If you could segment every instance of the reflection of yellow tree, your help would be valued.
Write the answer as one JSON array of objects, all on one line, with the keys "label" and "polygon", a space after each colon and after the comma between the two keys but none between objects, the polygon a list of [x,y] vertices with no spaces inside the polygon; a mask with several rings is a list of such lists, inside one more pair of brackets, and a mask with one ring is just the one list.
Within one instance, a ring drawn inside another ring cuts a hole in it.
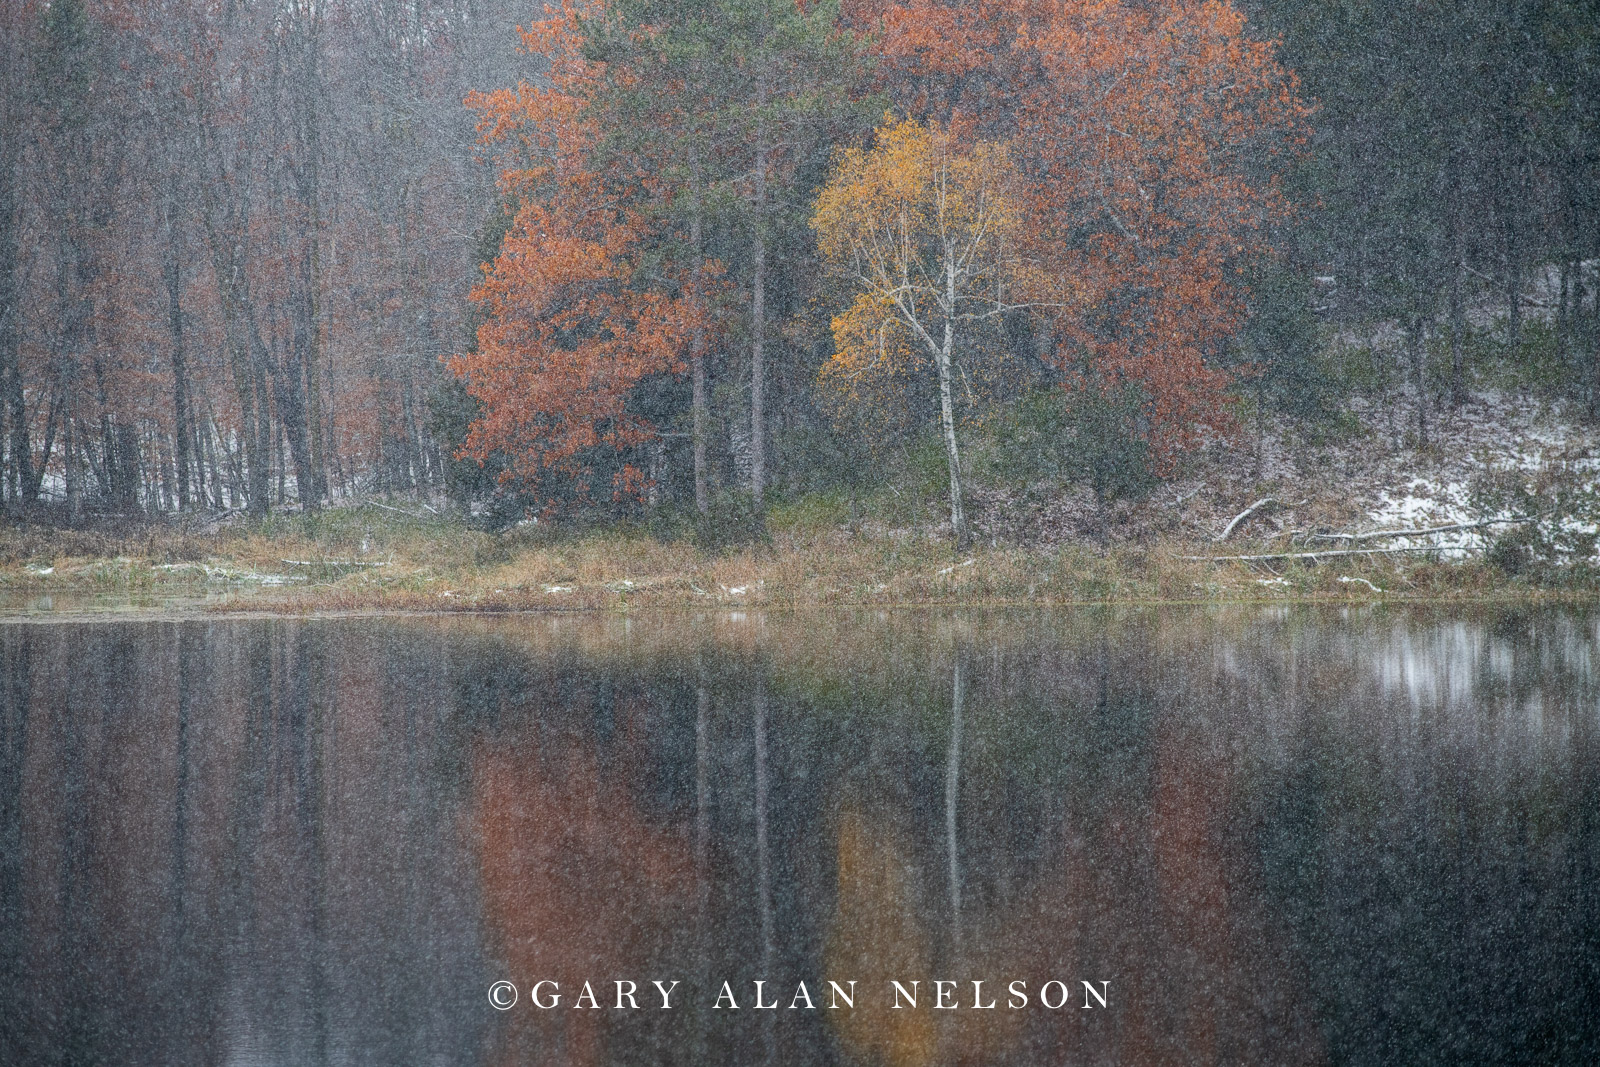
[{"label": "reflection of yellow tree", "polygon": [[[1002,1006],[1008,1002],[1004,979],[1054,972],[1056,960],[1032,958],[1043,947],[1035,928],[1014,932],[1007,925],[986,921],[976,930],[974,952],[957,952],[938,967],[937,930],[925,917],[932,903],[918,886],[918,866],[908,830],[891,807],[847,801],[841,806],[837,828],[837,904],[825,952],[825,974],[857,979],[862,996],[854,1010],[827,1013],[845,1049],[862,1063],[881,1063],[891,1067],[1000,1062],[1015,1053],[1030,1013],[1002,1008],[974,1009],[972,978],[990,979],[982,989],[982,1000]],[[931,979],[954,980],[950,998],[964,1006],[948,1013],[928,1007],[936,996]],[[909,991],[916,980],[919,1009],[895,1008],[891,980],[898,979]]]},{"label": "reflection of yellow tree", "polygon": [[[1070,819],[1041,838],[1033,872],[998,898],[951,896],[951,928],[941,931],[934,902],[941,873],[915,848],[911,809],[888,801],[842,800],[837,818],[837,897],[823,962],[826,975],[859,979],[866,996],[855,1011],[827,1012],[845,1051],[859,1062],[889,1065],[1113,1062],[1142,1065],[1234,1063],[1252,1049],[1271,1048],[1274,1063],[1316,1066],[1328,1060],[1304,973],[1250,863],[1230,853],[1225,834],[1234,773],[1196,730],[1165,726],[1156,738],[1150,792],[1116,799],[1089,820]],[[1109,979],[1116,1009],[1102,1018],[1076,1007],[1048,1011],[1039,1001],[1044,982],[1061,980],[1075,999],[1085,996],[1078,981]],[[922,980],[917,1011],[888,1008],[889,981]],[[956,980],[957,1011],[930,1010],[931,979]],[[968,818],[993,835],[1007,816],[975,809]],[[1025,980],[1028,1006],[1012,1009],[1008,981]],[[992,1010],[974,1009],[973,979],[986,979],[981,998],[999,1005]]]},{"label": "reflection of yellow tree", "polygon": [[919,920],[909,845],[895,830],[849,806],[839,815],[837,913],[826,951],[826,974],[856,978],[865,1000],[854,1010],[828,1014],[846,1048],[864,1060],[899,1067],[932,1063],[936,1052],[936,1032],[928,1011],[891,1009],[879,1002],[892,979],[926,979],[931,961],[930,939]]},{"label": "reflection of yellow tree", "polygon": [[1012,171],[1006,147],[992,142],[963,143],[953,131],[908,120],[879,128],[872,150],[850,148],[838,154],[834,174],[819,196],[812,223],[825,259],[847,272],[860,290],[850,308],[832,320],[836,353],[823,370],[823,379],[848,399],[860,399],[864,388],[886,375],[905,375],[930,360],[937,373],[942,426],[949,468],[951,517],[959,548],[968,541],[960,483],[960,459],[954,416],[952,377],[961,325],[995,317],[1006,309],[1006,286],[1016,273],[1013,255],[1020,213],[1011,195]]}]

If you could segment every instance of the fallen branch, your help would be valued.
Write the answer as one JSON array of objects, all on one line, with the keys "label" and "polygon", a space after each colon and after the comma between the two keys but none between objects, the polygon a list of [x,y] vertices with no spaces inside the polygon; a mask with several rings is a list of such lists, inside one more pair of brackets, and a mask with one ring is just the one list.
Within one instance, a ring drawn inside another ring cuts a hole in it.
[{"label": "fallen branch", "polygon": [[[1519,302],[1547,309],[1556,309],[1557,305],[1536,297],[1518,291],[1515,295]],[[1502,284],[1502,279],[1494,278],[1469,266],[1462,265],[1465,270],[1479,278],[1497,285]]]},{"label": "fallen branch", "polygon": [[1261,509],[1270,505],[1290,508],[1303,505],[1308,502],[1303,500],[1294,505],[1272,498],[1263,498],[1254,503],[1230,521],[1221,533],[1214,540],[1215,544],[1226,541],[1239,526],[1253,516]]},{"label": "fallen branch", "polygon": [[1238,555],[1182,556],[1177,558],[1187,561],[1259,561],[1333,557],[1340,556],[1388,554],[1411,552],[1437,552],[1447,550],[1449,546],[1404,546],[1400,547],[1365,549],[1335,549],[1294,553],[1281,553]]},{"label": "fallen branch", "polygon": [[1424,536],[1439,533],[1476,529],[1503,524],[1511,524],[1529,521],[1525,516],[1485,520],[1471,523],[1459,523],[1421,529],[1409,529],[1377,531],[1362,533],[1322,533],[1310,535],[1312,539],[1358,542],[1388,538]]},{"label": "fallen branch", "polygon": [[329,560],[319,560],[313,561],[303,560],[281,559],[281,563],[293,566],[325,566],[348,567],[380,567],[388,565],[386,561]]},{"label": "fallen branch", "polygon": [[366,500],[361,503],[395,512],[412,518],[422,520],[424,516],[404,509],[385,504],[381,502],[373,500]]}]

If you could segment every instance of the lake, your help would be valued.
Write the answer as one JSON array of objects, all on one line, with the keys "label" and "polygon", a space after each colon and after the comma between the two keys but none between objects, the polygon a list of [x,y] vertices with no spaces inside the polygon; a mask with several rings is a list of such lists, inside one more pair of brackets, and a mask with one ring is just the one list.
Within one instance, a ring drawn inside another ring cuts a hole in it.
[{"label": "lake", "polygon": [[1600,1061],[1600,613],[1584,609],[1243,607],[1145,610],[243,619],[16,622],[0,626],[0,1062],[158,1064],[1241,1064],[1591,1063]]}]

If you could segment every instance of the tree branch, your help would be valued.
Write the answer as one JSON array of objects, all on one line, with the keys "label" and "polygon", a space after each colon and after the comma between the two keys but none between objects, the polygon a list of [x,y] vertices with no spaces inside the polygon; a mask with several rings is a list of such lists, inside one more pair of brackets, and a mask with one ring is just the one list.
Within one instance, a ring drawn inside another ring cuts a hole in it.
[{"label": "tree branch", "polygon": [[1293,507],[1304,505],[1307,501],[1303,500],[1295,504],[1289,504],[1274,498],[1261,498],[1231,520],[1220,534],[1214,540],[1215,544],[1226,541],[1239,526],[1251,518],[1261,509],[1268,506]]}]

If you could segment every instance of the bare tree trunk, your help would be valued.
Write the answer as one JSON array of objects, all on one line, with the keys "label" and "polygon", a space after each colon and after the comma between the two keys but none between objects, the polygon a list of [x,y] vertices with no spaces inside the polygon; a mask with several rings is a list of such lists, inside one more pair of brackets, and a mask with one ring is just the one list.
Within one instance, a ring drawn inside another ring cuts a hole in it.
[{"label": "bare tree trunk", "polygon": [[1421,314],[1414,314],[1408,326],[1407,333],[1408,353],[1414,380],[1417,415],[1418,447],[1425,448],[1429,445],[1427,416],[1428,402],[1425,377],[1425,351],[1424,322]]},{"label": "bare tree trunk", "polygon": [[188,439],[188,445],[193,462],[193,502],[198,507],[204,508],[207,500],[207,487],[204,457],[202,450],[199,421],[191,415],[191,423]]},{"label": "bare tree trunk", "polygon": [[1507,344],[1513,349],[1521,345],[1522,338],[1522,308],[1521,304],[1522,274],[1521,254],[1518,229],[1518,215],[1508,211],[1505,223],[1505,284],[1508,309]]},{"label": "bare tree trunk", "polygon": [[937,362],[938,366],[942,425],[945,441],[950,482],[949,489],[951,521],[958,551],[965,550],[971,542],[966,522],[962,496],[960,459],[955,429],[951,388],[951,374],[950,357],[947,350]]},{"label": "bare tree trunk", "polygon": [[[36,502],[42,490],[42,484],[53,450],[55,437],[65,409],[66,398],[63,392],[53,392],[49,405],[39,461],[31,470],[32,478],[23,488],[23,498],[25,505]],[[24,461],[26,471],[29,458],[25,456]]]},{"label": "bare tree trunk", "polygon": [[1452,368],[1451,373],[1450,402],[1452,408],[1459,408],[1467,399],[1464,362],[1464,338],[1466,326],[1461,289],[1463,266],[1458,259],[1452,274],[1450,293],[1451,347]]},{"label": "bare tree trunk", "polygon": [[[265,516],[270,509],[271,482],[274,446],[276,434],[269,394],[267,375],[268,354],[257,330],[252,309],[250,316],[249,352],[251,356],[249,371],[255,410],[253,451],[254,461],[246,473],[248,480],[247,505],[250,512],[257,516]],[[247,459],[251,454],[251,449],[247,447]]]},{"label": "bare tree trunk", "polygon": [[[29,439],[24,392],[17,349],[12,341],[3,336],[6,327],[0,323],[0,358],[8,361],[0,373],[0,386],[5,390],[4,402],[9,420],[9,437],[10,453],[8,465],[9,485],[8,510],[13,517],[20,516],[24,503],[31,503],[37,496],[36,482],[32,468],[31,443]],[[6,346],[11,346],[11,352],[5,353]]]},{"label": "bare tree trunk", "polygon": [[[240,295],[236,292],[223,295],[225,332],[235,335],[230,338],[229,344],[235,391],[240,407],[239,431],[246,454],[246,460],[252,469],[261,468],[264,477],[265,456],[258,455],[256,425],[258,417],[248,341],[243,337],[243,325],[238,321],[242,314],[238,306]],[[266,504],[264,483],[260,497],[260,506],[264,511]],[[235,492],[243,488],[237,480],[229,484]],[[256,503],[252,500],[250,508],[255,509]]]},{"label": "bare tree trunk", "polygon": [[946,269],[948,306],[950,310],[945,319],[942,349],[935,353],[939,380],[942,426],[946,446],[950,483],[950,498],[951,520],[957,551],[963,551],[970,545],[970,536],[964,511],[961,481],[961,465],[955,426],[951,378],[954,337],[952,316],[955,306],[955,262],[947,259]]},{"label": "bare tree trunk", "polygon": [[112,475],[112,490],[118,506],[126,514],[139,508],[139,489],[142,482],[142,451],[136,426],[131,421],[120,420],[115,423],[115,437],[107,441],[108,450],[107,465]]},{"label": "bare tree trunk", "polygon": [[328,385],[325,409],[326,428],[325,433],[326,449],[325,454],[334,474],[341,495],[348,495],[350,488],[346,481],[345,472],[338,447],[335,416],[336,409],[331,345],[325,370]]},{"label": "bare tree trunk", "polygon": [[[271,344],[259,343],[257,348],[266,371],[275,418],[271,431],[271,444],[276,462],[278,504],[286,504],[285,443],[294,468],[296,499],[306,511],[317,508],[306,403],[306,366],[313,362],[315,319],[310,281],[310,199],[316,193],[307,171],[308,112],[313,111],[315,90],[309,70],[314,62],[314,11],[292,10],[287,30],[278,39],[272,53],[270,98],[278,102],[273,111],[274,140],[290,148],[271,171],[269,215],[277,220],[277,256],[284,266],[286,292],[267,310],[269,327],[288,325],[288,338],[269,333]],[[293,182],[293,200],[285,184],[286,179]],[[251,319],[253,338],[258,330],[257,320]]]},{"label": "bare tree trunk", "polygon": [[[5,470],[7,484],[6,511],[13,517],[20,516],[26,487],[31,480],[30,455],[20,360],[21,329],[20,234],[23,191],[20,172],[23,144],[25,87],[26,83],[24,36],[20,26],[7,25],[0,68],[0,406],[9,425],[10,452]],[[6,19],[19,18],[20,12],[7,11]]]},{"label": "bare tree trunk", "polygon": [[219,511],[225,507],[224,491],[228,488],[228,480],[223,466],[219,461],[220,442],[214,416],[208,416],[203,440],[211,472],[210,477],[213,505]]},{"label": "bare tree trunk", "polygon": [[69,403],[64,426],[64,475],[67,511],[69,524],[77,524],[81,511],[81,492],[78,465],[75,419]]},{"label": "bare tree trunk", "polygon": [[20,359],[21,325],[21,293],[17,271],[19,260],[20,194],[16,174],[20,124],[10,120],[9,110],[17,106],[16,101],[8,98],[0,103],[7,111],[5,127],[0,127],[0,389],[3,393],[3,412],[10,422],[10,453],[6,469],[8,486],[6,510],[13,518],[21,515],[24,487],[31,479],[29,446]]},{"label": "bare tree trunk", "polygon": [[272,445],[275,461],[274,465],[276,474],[277,490],[277,502],[280,507],[286,503],[286,479],[287,467],[284,455],[284,445],[285,433],[280,419],[272,424]]},{"label": "bare tree trunk", "polygon": [[[298,358],[293,366],[273,375],[273,389],[279,424],[289,445],[290,461],[294,465],[296,484],[296,499],[305,510],[316,511],[319,504],[315,491],[315,477],[311,461],[308,430],[304,399],[300,391],[304,378],[301,362]],[[280,499],[283,494],[281,486],[283,460],[280,446]],[[293,347],[300,348],[302,343],[297,338]]]},{"label": "bare tree trunk", "polygon": [[[691,339],[690,354],[692,385],[692,440],[695,506],[702,516],[708,512],[708,499],[706,469],[706,412],[705,331],[703,323],[697,320]],[[701,314],[702,287],[704,264],[701,179],[697,148],[690,146],[691,194],[692,198],[690,228],[690,239],[692,248],[691,295],[697,315]]]},{"label": "bare tree trunk", "polygon": [[174,445],[176,472],[177,509],[181,511],[190,505],[190,445],[188,386],[185,359],[181,297],[181,267],[178,226],[175,216],[178,208],[177,175],[175,169],[169,177],[167,199],[165,277],[173,375]]},{"label": "bare tree trunk", "polygon": [[751,434],[751,492],[757,511],[762,507],[765,473],[764,358],[766,239],[766,177],[768,146],[764,111],[767,97],[767,74],[764,69],[757,77],[756,105],[758,109],[755,176],[754,239],[754,259],[752,287]]},{"label": "bare tree trunk", "polygon": [[[267,456],[262,446],[257,424],[267,419],[264,400],[256,387],[255,377],[257,368],[246,318],[250,298],[245,275],[245,242],[242,234],[229,235],[216,226],[208,213],[207,228],[213,252],[213,263],[221,305],[231,373],[240,409],[239,432],[250,483],[246,496],[251,513],[265,514],[267,506]],[[243,472],[234,476],[234,449],[229,449],[229,487],[231,503],[237,507],[236,496],[242,489]],[[248,215],[248,207],[230,209],[239,215]]]},{"label": "bare tree trunk", "polygon": [[[1600,264],[1597,264],[1596,283],[1593,298],[1588,330],[1588,342],[1594,366],[1595,386],[1595,394],[1600,398]],[[1600,405],[1599,399],[1596,405]]]},{"label": "bare tree trunk", "polygon": [[305,403],[304,429],[307,439],[308,483],[298,487],[302,505],[315,510],[328,495],[319,370],[322,345],[320,295],[321,271],[321,226],[320,113],[318,108],[321,90],[320,41],[320,14],[313,13],[308,35],[302,82],[295,99],[302,104],[304,166],[301,170],[299,196],[305,206],[304,255],[301,284],[303,292],[306,338],[303,362],[297,370],[303,375]]},{"label": "bare tree trunk", "polygon": [[[222,83],[218,81],[195,95],[192,121],[195,155],[202,168],[199,184],[204,209],[200,212],[210,252],[216,290],[220,301],[229,368],[240,411],[238,449],[228,447],[219,437],[217,444],[227,453],[229,504],[238,506],[238,494],[244,490],[249,510],[256,515],[266,514],[269,485],[266,423],[270,417],[264,390],[258,387],[259,363],[247,266],[255,169],[244,149],[251,144],[246,137],[238,140],[240,151],[229,168],[219,137],[222,125],[215,121],[214,109],[221,106]],[[246,470],[238,470],[240,450]],[[231,9],[228,14],[237,14],[245,9]]]},{"label": "bare tree trunk", "polygon": [[1449,399],[1452,409],[1459,409],[1466,400],[1464,357],[1464,343],[1466,327],[1462,289],[1465,266],[1463,200],[1460,188],[1459,161],[1454,164],[1455,175],[1453,179],[1454,199],[1451,227],[1451,274],[1449,294],[1449,308],[1451,335],[1451,377]]},{"label": "bare tree trunk", "polygon": [[146,488],[147,511],[151,512],[180,510],[177,500],[176,483],[172,452],[169,448],[165,434],[153,431],[149,436],[147,450],[152,453],[149,464],[150,478]]},{"label": "bare tree trunk", "polygon": [[1592,416],[1600,416],[1600,280],[1598,280],[1593,302],[1594,306],[1586,325],[1583,316],[1584,301],[1587,295],[1583,282],[1584,268],[1580,261],[1577,282],[1577,293],[1576,308],[1581,342],[1590,352],[1590,410]]},{"label": "bare tree trunk", "polygon": [[648,471],[645,501],[648,508],[653,509],[659,505],[661,497],[660,486],[664,469],[664,446],[661,438],[658,437],[647,443]]},{"label": "bare tree trunk", "polygon": [[1559,295],[1556,316],[1556,343],[1558,360],[1564,363],[1569,359],[1570,323],[1571,316],[1569,308],[1570,286],[1570,260],[1563,258],[1560,265]]},{"label": "bare tree trunk", "polygon": [[415,406],[412,395],[412,387],[409,379],[401,386],[404,458],[404,471],[408,486],[414,493],[422,488],[422,451],[420,434],[415,416]]}]

